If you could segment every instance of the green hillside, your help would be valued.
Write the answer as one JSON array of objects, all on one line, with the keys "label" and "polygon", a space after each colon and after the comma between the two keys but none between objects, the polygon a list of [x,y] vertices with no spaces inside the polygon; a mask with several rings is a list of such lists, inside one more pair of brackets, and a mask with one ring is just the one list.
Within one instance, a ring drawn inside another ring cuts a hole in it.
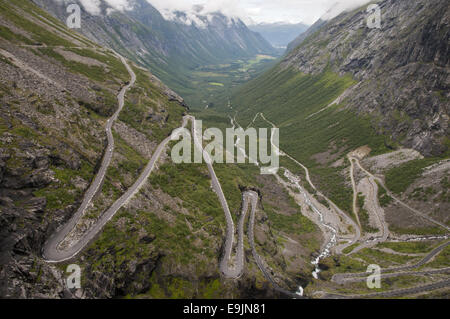
[{"label": "green hillside", "polygon": [[[360,116],[349,110],[345,109],[344,104],[327,107],[334,101],[348,88],[356,83],[350,75],[340,76],[328,70],[318,75],[308,75],[289,69],[283,70],[278,66],[244,86],[232,99],[233,105],[238,111],[236,119],[244,127],[251,122],[257,113],[261,112],[267,120],[272,122],[280,128],[280,148],[310,168],[314,179],[323,190],[338,204],[349,213],[351,209],[351,188],[345,186],[346,179],[341,174],[342,168],[346,163],[336,167],[330,167],[333,163],[342,158],[349,152],[361,146],[368,145],[372,150],[372,155],[389,151],[385,145],[387,140],[384,136],[376,134],[371,125],[372,120],[367,117]],[[334,160],[320,163],[311,157],[322,153],[329,153],[326,155]],[[261,127],[271,127],[259,117],[254,124]]]}]

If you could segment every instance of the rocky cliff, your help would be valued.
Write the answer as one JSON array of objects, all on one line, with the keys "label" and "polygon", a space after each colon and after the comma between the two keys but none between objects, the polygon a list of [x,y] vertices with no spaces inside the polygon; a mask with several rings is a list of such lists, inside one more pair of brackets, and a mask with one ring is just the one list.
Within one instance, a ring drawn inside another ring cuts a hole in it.
[{"label": "rocky cliff", "polygon": [[[47,13],[27,1],[2,1],[0,3],[0,229],[0,296],[4,298],[47,298],[76,297],[66,287],[64,269],[47,263],[42,259],[41,249],[47,238],[71,217],[100,164],[106,141],[104,126],[108,117],[112,115],[117,107],[116,93],[129,79],[129,74],[115,54],[70,31]],[[119,151],[114,157],[106,186],[109,190],[96,196],[102,201],[113,193],[120,194],[136,176],[145,163],[145,158],[161,137],[165,137],[181,120],[183,100],[148,73],[136,68],[136,72],[140,72],[139,89],[128,96],[136,109],[123,118],[115,130]],[[137,119],[146,129],[134,130],[131,123]],[[130,278],[147,269],[138,268],[126,274]],[[142,121],[140,114],[155,115]],[[103,208],[101,204],[97,204],[90,213]],[[151,82],[152,99],[148,97]],[[147,105],[138,104],[139,100]]]}]

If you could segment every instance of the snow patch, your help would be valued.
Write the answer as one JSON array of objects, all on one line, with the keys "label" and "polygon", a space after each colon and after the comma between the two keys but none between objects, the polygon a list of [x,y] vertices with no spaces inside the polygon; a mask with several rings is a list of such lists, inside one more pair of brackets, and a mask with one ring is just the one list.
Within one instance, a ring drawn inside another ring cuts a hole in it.
[{"label": "snow patch", "polygon": [[340,14],[344,12],[348,12],[371,2],[371,0],[346,0],[344,1],[337,2],[320,18],[323,20],[328,21],[336,17]]}]

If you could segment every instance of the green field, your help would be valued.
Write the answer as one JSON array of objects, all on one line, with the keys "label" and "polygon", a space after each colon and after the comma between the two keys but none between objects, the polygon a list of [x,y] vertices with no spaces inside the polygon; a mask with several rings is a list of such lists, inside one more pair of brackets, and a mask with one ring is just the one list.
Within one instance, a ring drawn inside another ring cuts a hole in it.
[{"label": "green field", "polygon": [[229,61],[215,65],[200,66],[185,76],[190,85],[186,85],[177,89],[177,93],[181,94],[191,108],[195,110],[201,110],[206,108],[213,109],[226,107],[229,99],[235,90],[248,81],[255,78],[270,67],[275,63],[276,57],[264,55],[257,55],[256,57],[240,60]]},{"label": "green field", "polygon": [[[349,75],[340,76],[329,70],[317,75],[309,75],[291,70],[286,70],[276,67],[254,80],[244,85],[232,98],[233,110],[222,109],[223,113],[233,116],[236,108],[238,124],[245,126],[250,123],[258,112],[262,112],[267,119],[275,123],[280,129],[280,141],[281,149],[300,161],[311,170],[313,182],[320,189],[339,206],[351,215],[352,189],[346,185],[346,177],[342,175],[342,171],[349,163],[345,160],[345,155],[356,148],[367,145],[372,149],[372,155],[387,152],[386,142],[387,138],[376,133],[373,128],[374,124],[370,118],[357,115],[342,105],[336,105],[326,108],[348,88],[356,83]],[[219,111],[199,114],[209,124],[222,124]],[[312,156],[329,151],[328,156],[334,159],[326,163],[318,163]],[[269,127],[269,124],[260,117],[252,124],[256,127]],[[341,165],[331,166],[337,159],[344,159]]]}]

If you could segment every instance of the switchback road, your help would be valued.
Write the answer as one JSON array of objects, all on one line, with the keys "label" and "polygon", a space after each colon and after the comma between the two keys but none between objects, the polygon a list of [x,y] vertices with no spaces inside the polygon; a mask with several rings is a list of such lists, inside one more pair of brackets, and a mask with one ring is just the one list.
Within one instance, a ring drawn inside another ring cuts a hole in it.
[{"label": "switchback road", "polygon": [[77,224],[101,186],[105,178],[106,173],[111,161],[114,151],[114,140],[112,132],[112,128],[124,106],[124,102],[125,94],[129,88],[133,86],[136,80],[136,76],[124,58],[120,56],[119,57],[125,66],[131,77],[130,83],[122,88],[118,96],[118,109],[107,122],[106,127],[106,132],[108,144],[99,170],[94,180],[91,184],[84,196],[82,203],[77,211],[66,225],[60,229],[51,237],[47,241],[43,249],[43,257],[49,262],[61,262],[72,258],[78,254],[95,236],[100,230],[112,217],[123,204],[119,203],[123,201],[122,196],[113,206],[118,209],[114,211],[109,210],[104,214],[96,225],[76,244],[64,251],[58,249],[59,245],[64,239],[74,228]]}]

